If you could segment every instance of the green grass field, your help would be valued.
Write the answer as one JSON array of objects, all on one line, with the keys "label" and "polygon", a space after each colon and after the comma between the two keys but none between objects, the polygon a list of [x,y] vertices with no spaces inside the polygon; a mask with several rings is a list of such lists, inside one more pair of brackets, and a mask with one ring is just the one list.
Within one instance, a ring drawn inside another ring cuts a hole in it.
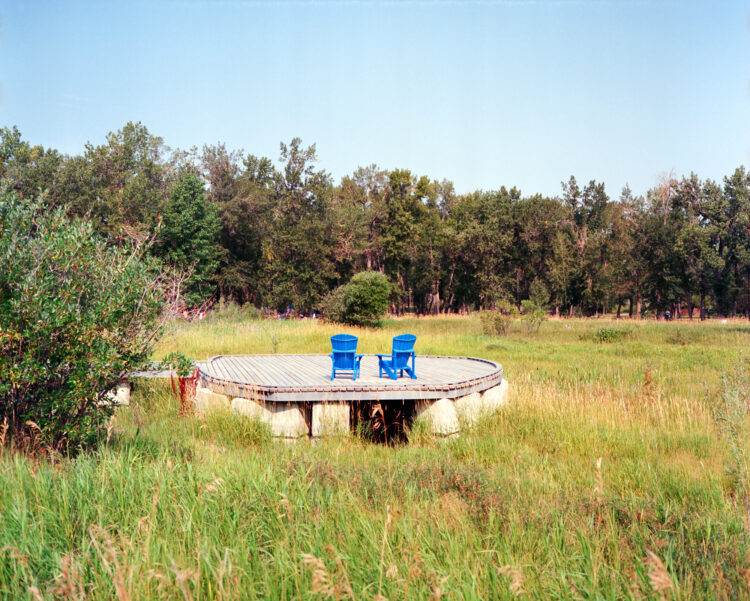
[{"label": "green grass field", "polygon": [[[456,439],[437,441],[421,434],[407,444],[388,448],[353,437],[287,444],[272,441],[262,425],[226,415],[180,418],[166,382],[141,382],[130,407],[119,410],[100,449],[71,460],[32,459],[6,450],[0,459],[0,593],[1,599],[517,599],[750,599],[750,543],[746,374],[739,367],[750,339],[750,324],[734,320],[727,323],[634,323],[599,320],[549,321],[534,335],[517,322],[507,337],[486,337],[476,316],[390,320],[380,330],[356,330],[362,353],[386,352],[395,333],[414,332],[419,353],[480,356],[501,362],[510,385],[510,404]],[[177,349],[198,360],[218,354],[328,352],[330,334],[345,330],[315,321],[250,321],[234,315],[181,326],[163,340],[156,357]],[[720,431],[715,415],[726,417]]]}]

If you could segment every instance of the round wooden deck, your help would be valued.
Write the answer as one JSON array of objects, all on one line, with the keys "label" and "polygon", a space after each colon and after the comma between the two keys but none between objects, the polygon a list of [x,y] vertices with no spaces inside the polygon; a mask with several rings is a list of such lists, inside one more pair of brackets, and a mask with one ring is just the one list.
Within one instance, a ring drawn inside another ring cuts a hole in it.
[{"label": "round wooden deck", "polygon": [[268,401],[338,401],[405,400],[455,398],[492,388],[502,383],[502,366],[489,360],[463,357],[416,356],[417,380],[413,380],[407,376],[394,381],[386,376],[379,378],[377,356],[364,356],[361,362],[360,378],[353,382],[350,374],[342,374],[331,380],[331,358],[327,355],[243,355],[239,356],[217,356],[199,364],[199,380],[201,386],[223,395]]}]

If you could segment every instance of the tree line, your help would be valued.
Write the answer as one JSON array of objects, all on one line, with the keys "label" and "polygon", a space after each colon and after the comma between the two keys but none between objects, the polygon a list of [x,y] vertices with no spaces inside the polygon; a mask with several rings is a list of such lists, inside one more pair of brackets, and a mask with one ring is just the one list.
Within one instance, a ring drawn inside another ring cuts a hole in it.
[{"label": "tree line", "polygon": [[642,196],[625,187],[615,199],[609,196],[603,182],[580,183],[573,177],[562,183],[560,196],[524,195],[515,187],[457,195],[451,182],[416,175],[407,169],[384,170],[374,165],[359,168],[338,183],[319,165],[315,145],[305,146],[299,138],[281,144],[279,160],[227,149],[224,143],[186,150],[171,150],[142,124],[129,122],[99,145],[87,144],[81,154],[72,156],[25,141],[16,127],[0,128],[0,182],[25,198],[41,194],[46,207],[63,207],[74,217],[86,217],[111,246],[130,240],[152,239],[151,252],[172,269],[185,274],[182,293],[188,306],[223,297],[270,310],[320,311],[325,296],[361,271],[381,271],[392,282],[390,304],[394,312],[441,313],[493,308],[530,299],[552,312],[567,315],[591,315],[609,312],[633,316],[671,314],[692,317],[750,315],[750,174],[742,165],[720,183],[696,176],[665,176]]}]

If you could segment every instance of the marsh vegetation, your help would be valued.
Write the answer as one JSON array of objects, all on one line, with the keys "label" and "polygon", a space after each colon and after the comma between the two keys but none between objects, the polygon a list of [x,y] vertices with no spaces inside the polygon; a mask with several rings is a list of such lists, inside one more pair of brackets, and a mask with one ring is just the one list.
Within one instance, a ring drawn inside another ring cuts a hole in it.
[{"label": "marsh vegetation", "polygon": [[[511,404],[454,440],[438,441],[414,431],[408,443],[388,447],[354,436],[279,445],[260,424],[226,415],[180,417],[168,383],[140,381],[129,408],[119,409],[98,450],[71,459],[32,457],[5,450],[0,460],[0,598],[9,599],[527,599],[749,599],[747,377],[739,360],[750,339],[747,323],[622,323],[605,320],[550,320],[535,335],[522,323],[512,322],[504,336],[485,335],[478,316],[389,320],[379,329],[355,329],[364,353],[383,351],[394,334],[409,331],[418,335],[418,353],[481,356],[501,362],[511,386]],[[180,326],[159,346],[157,359],[177,349],[199,359],[222,353],[325,352],[334,327],[318,321],[261,321],[237,313]],[[602,327],[628,335],[602,334]]]}]

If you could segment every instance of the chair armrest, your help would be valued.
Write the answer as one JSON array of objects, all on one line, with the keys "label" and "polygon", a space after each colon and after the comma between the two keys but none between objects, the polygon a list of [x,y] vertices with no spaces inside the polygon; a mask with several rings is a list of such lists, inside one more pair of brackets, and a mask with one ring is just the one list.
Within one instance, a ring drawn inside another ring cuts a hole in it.
[{"label": "chair armrest", "polygon": [[390,354],[375,354],[374,356],[381,358],[382,357],[392,357],[392,355]]}]

